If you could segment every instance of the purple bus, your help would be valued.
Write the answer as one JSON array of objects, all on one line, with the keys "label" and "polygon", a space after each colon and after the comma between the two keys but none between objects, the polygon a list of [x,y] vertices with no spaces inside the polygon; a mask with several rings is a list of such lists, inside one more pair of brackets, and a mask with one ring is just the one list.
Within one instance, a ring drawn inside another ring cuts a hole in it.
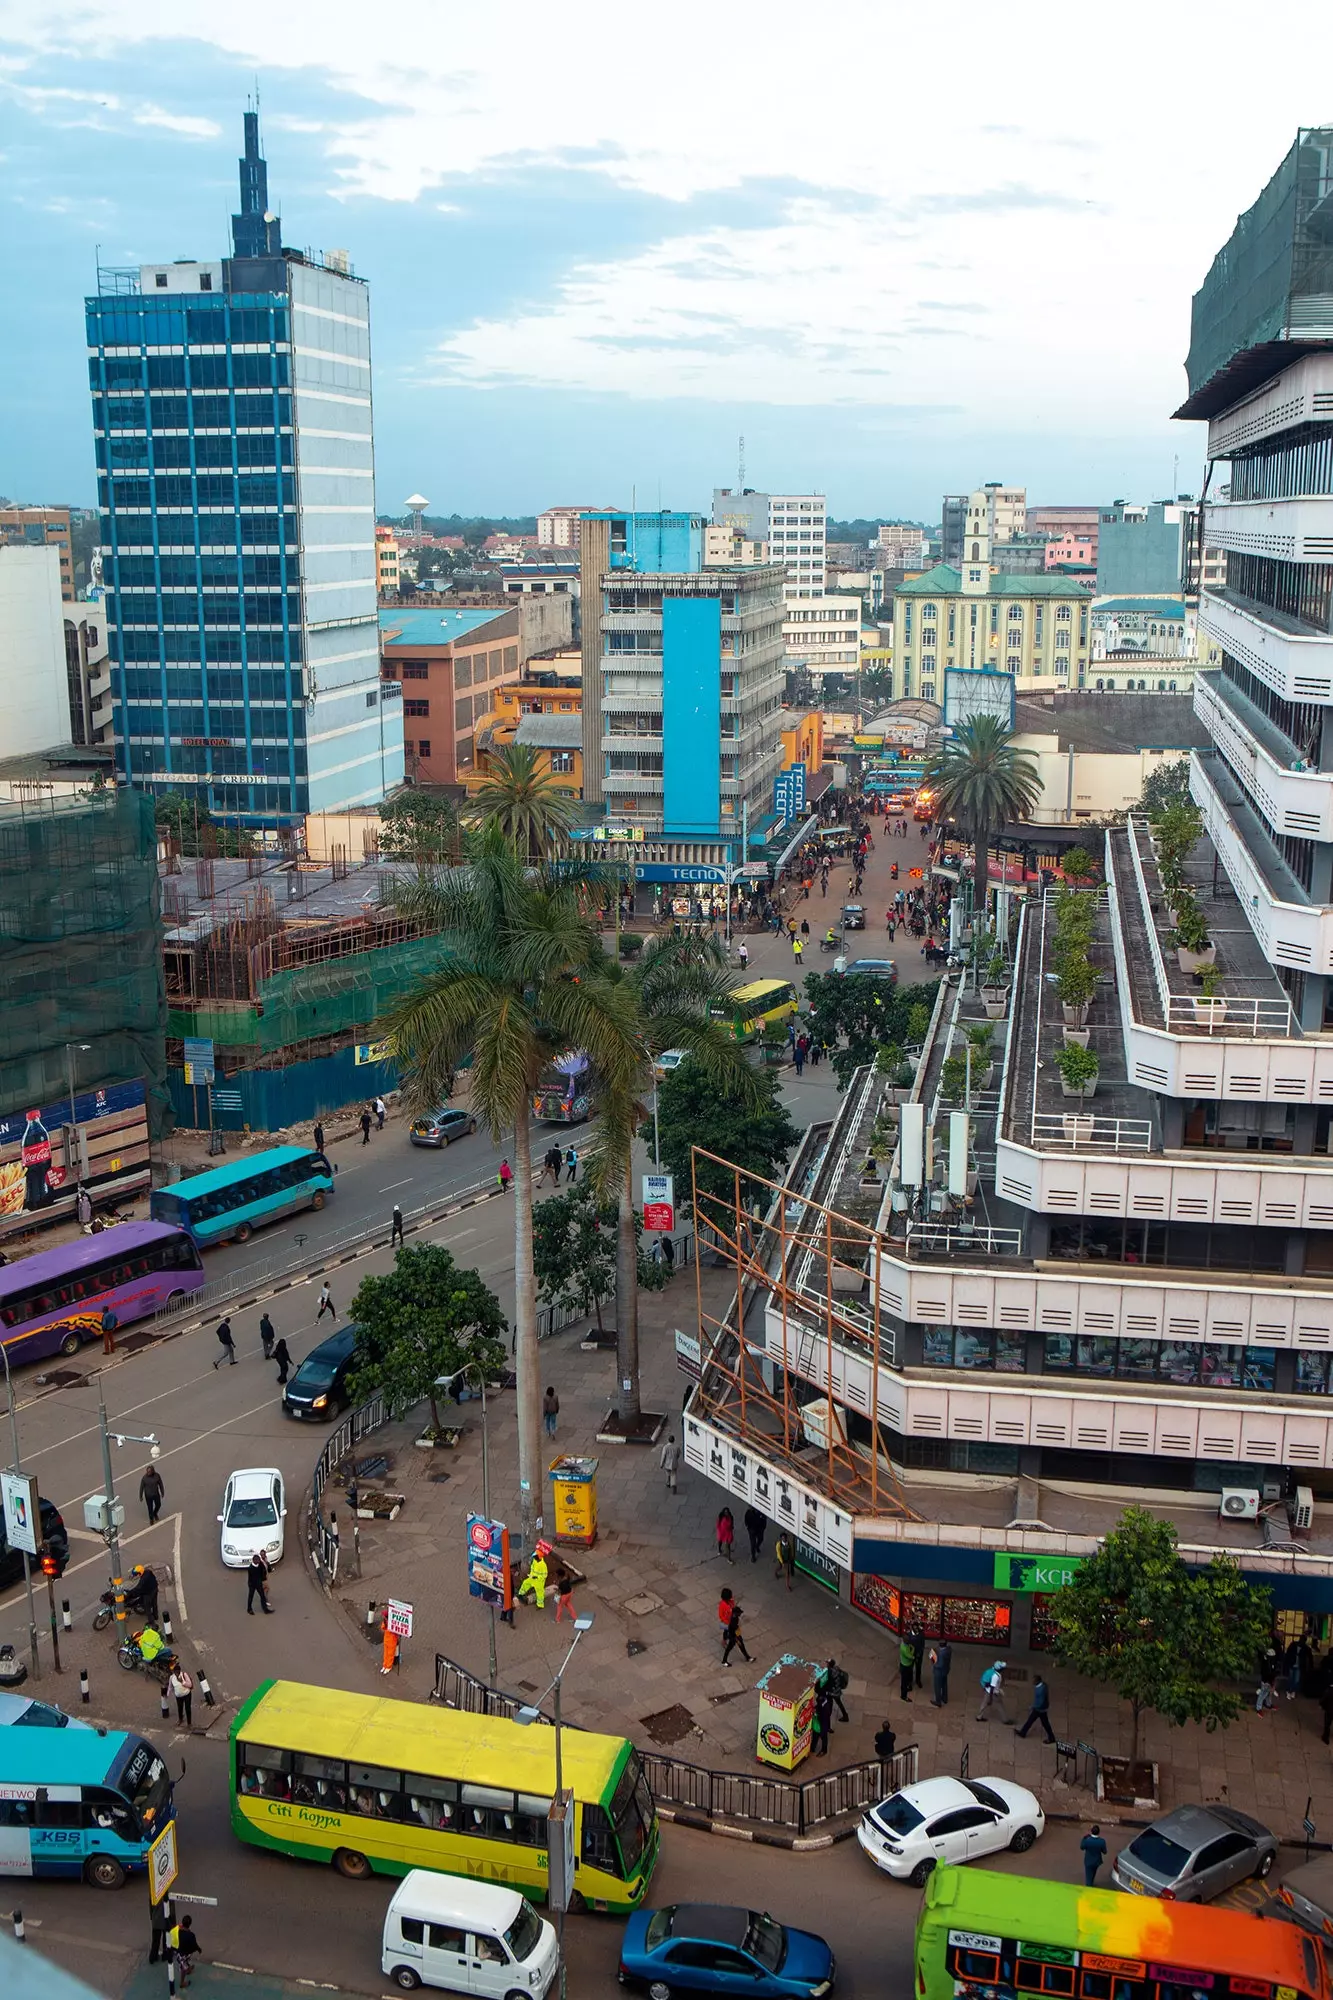
[{"label": "purple bus", "polygon": [[183,1229],[152,1221],[127,1223],[0,1267],[0,1336],[10,1362],[42,1360],[58,1353],[71,1357],[84,1342],[100,1337],[103,1310],[110,1307],[120,1326],[150,1315],[164,1305],[179,1302],[205,1283],[199,1252]]}]

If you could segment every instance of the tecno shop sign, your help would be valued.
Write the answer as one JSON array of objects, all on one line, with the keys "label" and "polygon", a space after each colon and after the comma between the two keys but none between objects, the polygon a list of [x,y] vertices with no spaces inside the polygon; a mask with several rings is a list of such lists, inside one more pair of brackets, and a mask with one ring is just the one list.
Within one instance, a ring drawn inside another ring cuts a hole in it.
[{"label": "tecno shop sign", "polygon": [[1061,1588],[1073,1580],[1084,1559],[1080,1557],[1039,1556],[1004,1552],[995,1552],[993,1582],[995,1588],[1018,1593],[1050,1592]]}]

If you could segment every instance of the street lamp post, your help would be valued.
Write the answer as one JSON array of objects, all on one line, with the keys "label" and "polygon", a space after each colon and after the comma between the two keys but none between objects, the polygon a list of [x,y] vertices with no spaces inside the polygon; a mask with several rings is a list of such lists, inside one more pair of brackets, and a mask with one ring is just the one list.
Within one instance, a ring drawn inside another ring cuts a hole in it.
[{"label": "street lamp post", "polygon": [[106,1512],[104,1529],[113,1564],[112,1581],[115,1617],[122,1634],[126,1621],[121,1551],[112,1459],[110,1447],[113,1441],[118,1445],[140,1443],[150,1446],[153,1458],[160,1456],[159,1442],[154,1434],[142,1435],[109,1431],[102,1386],[99,1379],[99,1421],[103,1462]]},{"label": "street lamp post", "polygon": [[[34,1680],[40,1680],[41,1674],[37,1642],[37,1632],[30,1557],[26,1548],[22,1553],[28,1611],[30,1655]],[[0,1340],[0,1357],[3,1361],[10,1421],[14,1473],[22,1473],[15,1399],[6,1344]],[[34,1522],[34,1528],[40,1533],[40,1518]]]},{"label": "street lamp post", "polygon": [[66,1057],[70,1109],[69,1138],[69,1150],[78,1185],[82,1184],[81,1163],[78,1156],[79,1148],[77,1125],[75,1110],[75,1052],[90,1052],[91,1045],[66,1041],[64,1045]]},{"label": "street lamp post", "polygon": [[[488,1523],[491,1519],[489,1473],[489,1443],[485,1372],[480,1363],[473,1361],[465,1364],[447,1379],[451,1391],[459,1379],[475,1374],[480,1391],[482,1424],[482,1455],[483,1513]],[[495,1690],[498,1671],[496,1621],[496,1606],[488,1601],[489,1625],[489,1686]]]},{"label": "street lamp post", "polygon": [[[587,1614],[574,1618],[575,1636],[546,1693],[554,1694],[555,1772],[555,1805],[561,1815],[557,1823],[561,1840],[566,1838],[570,1802],[565,1798],[563,1783],[561,1694],[563,1678],[581,1638],[594,1625],[593,1615]],[[566,1911],[572,1889],[572,1881],[562,1865],[560,1872],[557,1929],[560,2000],[566,2000],[567,1990],[564,1945],[564,1927]],[[545,1697],[539,1696],[537,1704],[520,1707],[513,1718],[524,1725],[541,1720],[540,1701]],[[553,1873],[548,1864],[548,1896],[553,1885]]]}]

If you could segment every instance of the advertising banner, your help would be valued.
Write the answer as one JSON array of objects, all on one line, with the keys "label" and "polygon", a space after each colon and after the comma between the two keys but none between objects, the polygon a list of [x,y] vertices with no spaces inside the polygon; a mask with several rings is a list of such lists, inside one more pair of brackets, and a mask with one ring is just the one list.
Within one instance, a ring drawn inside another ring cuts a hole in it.
[{"label": "advertising banner", "polygon": [[73,1213],[80,1182],[92,1192],[114,1186],[117,1193],[130,1193],[149,1183],[149,1146],[144,1084],[136,1081],[75,1094],[72,1119],[69,1098],[16,1110],[0,1120],[0,1237],[37,1223],[66,1219]]},{"label": "advertising banner", "polygon": [[467,1518],[467,1558],[469,1594],[491,1604],[508,1609],[512,1601],[508,1526],[472,1512]]}]

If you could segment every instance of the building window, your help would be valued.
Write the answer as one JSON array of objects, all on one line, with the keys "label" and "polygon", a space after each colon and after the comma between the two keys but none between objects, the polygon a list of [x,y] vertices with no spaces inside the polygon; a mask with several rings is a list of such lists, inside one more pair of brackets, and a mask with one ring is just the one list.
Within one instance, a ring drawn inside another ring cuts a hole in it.
[{"label": "building window", "polygon": [[560,774],[565,775],[572,774],[574,770],[574,752],[565,750],[552,752],[550,758],[550,770],[552,774]]},{"label": "building window", "polygon": [[932,622],[936,621],[938,615],[936,605],[927,603],[922,610],[922,616],[925,621]]},{"label": "building window", "polygon": [[403,663],[397,670],[398,678],[404,681],[409,680],[427,680],[429,676],[429,667],[424,663]]},{"label": "building window", "polygon": [[430,739],[418,739],[417,744],[417,753],[420,758],[428,758],[431,754],[431,743]]},{"label": "building window", "polygon": [[208,292],[213,290],[213,281],[211,272],[201,272],[199,279],[199,287],[201,291]]},{"label": "building window", "polygon": [[935,700],[935,685],[933,681],[923,680],[921,686],[921,694],[924,699],[931,700]]},{"label": "building window", "polygon": [[166,289],[168,281],[165,273],[160,272],[155,274],[155,287],[159,289]]},{"label": "building window", "polygon": [[430,704],[428,699],[405,699],[403,705],[404,716],[414,718],[428,718],[430,711]]},{"label": "building window", "polygon": [[980,568],[969,569],[969,581],[973,583],[980,583],[982,576]]},{"label": "building window", "polygon": [[1057,608],[1056,615],[1057,622],[1069,622],[1071,618],[1071,608],[1067,605],[1062,605]]},{"label": "building window", "polygon": [[1017,674],[1021,672],[1021,656],[1012,654],[1007,657],[1006,664],[1006,670],[1012,674]]}]

